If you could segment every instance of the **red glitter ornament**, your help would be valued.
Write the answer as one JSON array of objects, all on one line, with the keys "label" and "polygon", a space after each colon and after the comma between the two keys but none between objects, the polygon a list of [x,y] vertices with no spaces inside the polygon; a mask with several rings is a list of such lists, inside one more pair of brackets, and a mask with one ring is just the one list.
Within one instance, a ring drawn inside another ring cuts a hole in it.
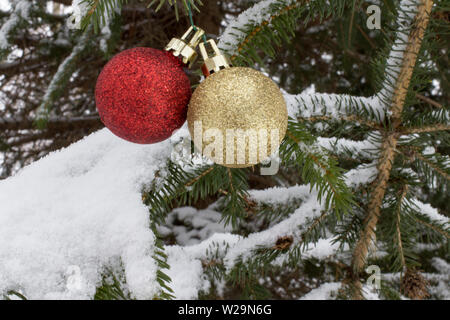
[{"label": "red glitter ornament", "polygon": [[180,59],[175,57],[172,53],[150,48],[137,47],[123,51],[112,58],[105,66],[98,77],[95,90],[95,98],[98,111],[102,122],[116,135],[126,140],[136,143],[146,144],[159,142],[166,139],[172,135],[173,131],[181,127],[186,120],[187,108],[191,95],[191,91],[189,79],[183,70],[184,65]]}]

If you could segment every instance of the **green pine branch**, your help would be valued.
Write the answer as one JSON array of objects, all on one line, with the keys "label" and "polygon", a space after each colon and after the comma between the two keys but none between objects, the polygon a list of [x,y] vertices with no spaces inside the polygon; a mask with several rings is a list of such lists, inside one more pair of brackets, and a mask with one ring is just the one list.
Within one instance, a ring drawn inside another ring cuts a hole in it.
[{"label": "green pine branch", "polygon": [[319,147],[315,143],[316,139],[308,132],[302,124],[293,121],[289,121],[288,130],[286,137],[280,148],[280,155],[286,165],[292,164],[300,170],[302,180],[318,190],[318,201],[323,202],[326,210],[333,209],[338,216],[349,211],[354,203],[351,193],[344,181],[343,174],[343,170],[338,166],[337,162],[334,158],[329,156]]}]

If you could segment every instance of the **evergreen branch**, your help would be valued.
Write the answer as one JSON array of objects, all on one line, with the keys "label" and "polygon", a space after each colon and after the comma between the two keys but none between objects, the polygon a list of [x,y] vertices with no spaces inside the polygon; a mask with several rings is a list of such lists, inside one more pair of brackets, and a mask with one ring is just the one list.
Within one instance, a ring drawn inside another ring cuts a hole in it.
[{"label": "evergreen branch", "polygon": [[[270,16],[270,18],[261,22],[260,24],[254,27],[254,28],[244,39],[237,47],[237,52],[240,53],[249,43],[265,26],[267,26],[275,19],[299,6],[300,2],[302,2],[302,5],[310,1],[308,0],[297,0],[295,4],[287,5],[278,10],[279,11],[275,14]],[[237,58],[237,54],[235,54],[230,57],[231,61],[233,61]]]},{"label": "evergreen branch", "polygon": [[[352,5],[353,1],[340,1],[332,2],[317,0],[312,2],[304,1],[289,1],[285,0],[271,1],[266,0],[258,4],[258,10],[254,7],[247,10],[238,17],[235,22],[230,23],[221,37],[219,45],[222,49],[232,55],[233,62],[237,65],[249,65],[257,62],[262,65],[264,61],[258,56],[260,51],[269,56],[275,56],[277,51],[274,47],[279,45],[284,41],[289,41],[289,34],[295,34],[297,21],[301,21],[305,24],[317,18],[323,19],[330,16],[340,16],[343,12],[345,7]],[[385,115],[379,99],[375,96],[370,98],[331,94],[302,94],[296,95],[284,94],[287,102],[292,105],[294,101],[300,101],[305,107],[303,113],[295,111],[291,116],[296,116],[300,114],[303,118],[319,115],[325,115],[335,117],[339,115],[356,115],[360,118],[384,119]],[[293,108],[289,105],[289,109],[296,110]]]},{"label": "evergreen branch", "polygon": [[169,287],[169,283],[173,280],[165,273],[161,270],[170,269],[170,267],[167,263],[167,256],[164,250],[164,246],[160,236],[157,231],[155,222],[152,221],[151,226],[152,231],[155,236],[155,240],[154,244],[155,246],[155,250],[153,256],[153,258],[156,262],[158,268],[156,273],[157,279],[156,279],[160,286],[160,291],[157,297],[159,299],[170,300],[175,298],[173,290]]},{"label": "evergreen branch", "polygon": [[425,163],[436,172],[441,176],[448,181],[450,181],[450,174],[449,174],[442,169],[436,164],[434,163],[430,160],[425,157],[421,154],[415,151],[416,150],[409,149],[413,156],[417,159]]},{"label": "evergreen branch", "polygon": [[318,144],[330,153],[342,158],[346,157],[350,160],[369,160],[373,161],[376,156],[374,153],[377,149],[377,145],[370,140],[356,141],[350,140],[343,138],[340,139],[336,138],[330,138],[318,137]]},{"label": "evergreen branch", "polygon": [[33,5],[29,0],[22,0],[20,1],[16,1],[12,3],[13,6],[12,11],[8,18],[6,22],[4,22],[0,29],[0,61],[4,59],[11,50],[11,46],[9,42],[10,37],[20,26],[28,24]]},{"label": "evergreen branch", "polygon": [[346,95],[316,93],[312,94],[301,94],[296,95],[286,94],[285,95],[289,109],[294,110],[295,114],[289,114],[298,118],[312,118],[314,121],[316,116],[319,119],[324,119],[336,121],[342,121],[346,119],[350,121],[353,119],[374,128],[380,129],[384,128],[383,121],[386,116],[384,106],[382,102],[377,96],[369,97],[365,97]]},{"label": "evergreen branch", "polygon": [[318,191],[318,200],[320,201],[325,198],[324,203],[326,210],[333,208],[337,214],[344,213],[348,211],[353,202],[352,196],[344,180],[342,171],[337,165],[334,159],[325,155],[322,150],[315,142],[315,138],[309,134],[307,130],[299,123],[289,121],[286,137],[280,148],[280,153],[283,160],[288,163],[293,161],[294,165],[301,168],[302,172],[302,179],[313,187],[317,187]]},{"label": "evergreen branch", "polygon": [[214,166],[212,166],[206,170],[199,175],[198,175],[194,178],[189,181],[183,186],[188,187],[190,187],[191,186],[205,176],[213,170],[214,170]]},{"label": "evergreen branch", "polygon": [[217,165],[199,168],[190,172],[184,170],[179,166],[169,161],[167,168],[168,175],[164,174],[163,185],[158,188],[153,187],[149,192],[145,192],[143,196],[144,203],[149,206],[156,223],[160,224],[163,223],[169,211],[173,208],[174,204],[183,205],[190,204],[194,201],[205,198],[209,195],[214,195],[221,192],[225,197],[221,199],[223,220],[226,225],[231,222],[232,226],[236,227],[241,220],[246,216],[245,208],[248,203],[247,194],[248,185],[246,178],[245,170],[237,169],[232,169]]},{"label": "evergreen branch", "polygon": [[408,43],[405,49],[401,68],[397,80],[397,84],[395,88],[391,106],[393,125],[397,128],[401,122],[401,116],[403,109],[405,100],[417,58],[421,45],[425,30],[428,24],[433,2],[432,0],[423,0],[420,6],[419,5],[417,14],[415,18],[414,24],[410,34]]},{"label": "evergreen branch", "polygon": [[233,191],[234,193],[234,190],[232,178],[231,169],[229,168],[225,169],[227,170],[229,181],[229,185],[232,193]]},{"label": "evergreen branch", "polygon": [[358,238],[360,232],[361,218],[354,211],[352,214],[342,219],[335,229],[336,235],[333,241],[335,243],[339,243],[340,249],[344,248],[345,244],[351,244],[356,242]]},{"label": "evergreen branch", "polygon": [[121,11],[123,4],[128,2],[128,0],[84,0],[80,3],[88,7],[87,8],[86,12],[81,21],[81,29],[86,29],[88,26],[93,25],[94,32],[97,33],[103,28],[101,27],[108,25],[109,21],[116,13]]},{"label": "evergreen branch", "polygon": [[312,233],[326,217],[327,215],[330,211],[323,211],[321,215],[313,220],[312,224],[301,234],[301,238],[304,244],[306,241],[307,238],[308,240],[308,235]]},{"label": "evergreen branch", "polygon": [[225,195],[223,202],[224,205],[222,209],[223,220],[225,225],[230,223],[235,229],[239,224],[247,215],[245,209],[248,204],[247,195],[248,184],[247,181],[245,171],[241,169],[221,168],[222,180],[229,182],[221,188],[228,190]]},{"label": "evergreen branch", "polygon": [[383,127],[377,122],[368,120],[363,118],[356,115],[339,115],[336,117],[329,116],[325,115],[321,116],[304,117],[298,117],[298,120],[301,121],[315,122],[320,121],[330,121],[334,120],[352,122],[357,122],[362,124],[372,129],[377,130],[381,129]]},{"label": "evergreen branch", "polygon": [[368,206],[367,215],[364,221],[365,226],[354,249],[353,260],[354,271],[358,273],[362,271],[366,262],[366,258],[368,254],[369,248],[372,241],[375,237],[375,228],[377,224],[380,213],[380,210],[387,186],[395,155],[395,148],[397,141],[393,135],[389,135],[383,142],[381,146],[381,155],[378,161],[377,166],[378,173],[374,183],[375,185],[371,193],[371,197]]},{"label": "evergreen branch", "polygon": [[[85,117],[73,117],[69,118],[52,117],[47,120],[47,124],[46,129],[51,131],[58,132],[69,130],[73,128],[91,128],[102,127],[103,125],[98,116],[87,116]],[[0,119],[0,131],[13,130],[30,130],[35,128],[33,119],[25,118],[7,118],[3,119]]]},{"label": "evergreen branch", "polygon": [[123,286],[126,281],[124,273],[123,266],[118,275],[116,274],[119,272],[115,271],[115,272],[109,268],[106,269],[102,277],[102,282],[101,286],[97,288],[94,296],[94,300],[132,300],[133,298],[130,293],[123,290]]},{"label": "evergreen branch", "polygon": [[442,109],[443,107],[442,105],[435,101],[429,98],[418,93],[416,93],[415,96],[419,99],[435,107]]},{"label": "evergreen branch", "polygon": [[372,49],[376,49],[377,47],[372,40],[362,28],[358,25],[356,25],[357,28],[363,36],[367,41],[371,47]]},{"label": "evergreen branch", "polygon": [[406,267],[405,256],[404,257],[403,247],[402,236],[400,227],[401,211],[403,201],[408,191],[408,185],[405,184],[402,189],[400,197],[398,200],[396,212],[396,239],[398,247],[399,254],[400,256],[402,269]]},{"label": "evergreen branch", "polygon": [[37,110],[36,123],[39,129],[45,127],[48,120],[50,108],[51,108],[56,99],[60,97],[64,89],[69,81],[71,76],[77,67],[77,63],[88,45],[91,37],[89,28],[85,33],[83,33],[78,42],[73,48],[72,53],[60,64],[49,85],[40,105]]},{"label": "evergreen branch", "polygon": [[[283,264],[287,263],[294,267],[298,267],[299,256],[308,243],[317,241],[320,234],[315,232],[327,216],[328,212],[319,210],[321,206],[313,199],[308,199],[305,204],[309,209],[312,203],[321,216],[316,215],[307,229],[299,234],[295,232],[290,234],[279,234],[280,226],[286,224],[286,220],[277,225],[257,233],[261,236],[257,237],[265,240],[263,245],[259,244],[250,239],[245,238],[240,241],[226,253],[224,259],[213,258],[211,263],[205,263],[209,267],[214,264],[215,269],[221,270],[226,280],[237,286],[242,288],[253,297],[255,292],[251,290],[256,288],[258,277],[264,276],[270,269],[274,267],[274,262],[284,254],[287,254],[287,260],[283,258]],[[302,217],[297,213],[289,218],[295,226],[303,227],[308,218]],[[299,244],[292,246],[296,239],[302,241],[301,245]],[[223,260],[227,261],[228,268],[223,266]]]},{"label": "evergreen branch", "polygon": [[416,217],[414,217],[415,221],[429,228],[445,237],[445,238],[450,239],[450,234],[447,232],[437,227],[432,224],[425,221]]},{"label": "evergreen branch", "polygon": [[446,124],[441,124],[437,123],[432,125],[419,127],[410,128],[406,127],[400,127],[398,128],[401,134],[405,134],[424,133],[450,130],[450,125]]},{"label": "evergreen branch", "polygon": [[208,176],[217,166],[205,167],[201,167],[190,172],[184,170],[179,166],[170,161],[161,172],[167,170],[167,173],[161,173],[163,182],[161,186],[157,187],[159,177],[155,179],[154,184],[149,191],[143,192],[143,202],[149,207],[154,219],[159,224],[164,223],[167,213],[174,207],[174,202],[178,201],[178,204],[190,204],[191,201],[197,201],[199,198],[203,198],[210,194],[217,192],[218,186],[211,189],[209,185],[217,185],[208,181],[204,180],[208,180]]},{"label": "evergreen branch", "polygon": [[[356,277],[361,273],[365,265],[369,247],[375,237],[375,229],[378,222],[381,207],[388,183],[395,155],[395,151],[397,143],[397,135],[391,132],[385,135],[381,147],[381,155],[377,165],[378,173],[368,206],[365,222],[365,226],[357,243],[354,249],[353,260],[353,265]],[[433,2],[432,0],[424,0],[418,7],[406,47],[403,55],[401,67],[396,78],[396,84],[394,89],[390,108],[392,113],[390,118],[395,129],[401,124],[401,117],[407,92],[425,30],[427,26]],[[355,285],[357,289],[354,293],[356,298],[361,298],[361,284],[357,277]]]},{"label": "evergreen branch", "polygon": [[[175,12],[175,16],[177,21],[179,20],[179,11],[178,5],[176,0],[153,0],[148,4],[148,8],[152,7],[157,3],[155,10],[155,12],[158,12],[165,3],[168,3],[171,8],[173,7]],[[200,11],[197,5],[198,4],[199,6],[203,5],[202,1],[198,0],[182,0],[183,6],[184,11],[187,16],[188,14],[189,6],[190,6],[195,9],[193,10]]]},{"label": "evergreen branch", "polygon": [[[235,65],[248,65],[258,62],[262,64],[262,60],[258,53],[261,52],[269,56],[275,56],[276,52],[275,46],[280,46],[283,41],[288,42],[295,33],[298,21],[302,21],[306,24],[311,21],[317,18],[323,19],[332,15],[341,15],[345,6],[350,1],[342,1],[330,3],[323,0],[317,0],[310,2],[306,0],[264,0],[257,5],[240,14],[236,20],[228,25],[221,37],[219,45],[225,52],[232,56],[232,60]],[[303,19],[299,18],[303,15]]]}]

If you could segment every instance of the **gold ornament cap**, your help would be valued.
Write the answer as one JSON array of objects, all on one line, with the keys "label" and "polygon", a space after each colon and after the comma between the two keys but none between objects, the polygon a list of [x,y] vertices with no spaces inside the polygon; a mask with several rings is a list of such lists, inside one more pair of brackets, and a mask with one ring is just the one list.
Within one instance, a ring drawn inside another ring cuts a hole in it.
[{"label": "gold ornament cap", "polygon": [[[203,73],[205,77],[207,77],[215,72],[217,72],[223,69],[231,67],[232,65],[228,57],[223,54],[217,46],[214,40],[210,39],[206,43],[200,43],[199,46],[200,52],[204,61],[204,63],[201,68]],[[209,45],[213,52],[213,56],[210,57],[206,48],[206,45]]]},{"label": "gold ornament cap", "polygon": [[181,56],[182,60],[184,64],[188,64],[189,69],[195,61],[198,55],[195,49],[201,40],[201,38],[205,33],[203,29],[196,27],[191,26],[184,34],[181,38],[172,38],[165,48],[166,51],[171,51],[175,57]]}]

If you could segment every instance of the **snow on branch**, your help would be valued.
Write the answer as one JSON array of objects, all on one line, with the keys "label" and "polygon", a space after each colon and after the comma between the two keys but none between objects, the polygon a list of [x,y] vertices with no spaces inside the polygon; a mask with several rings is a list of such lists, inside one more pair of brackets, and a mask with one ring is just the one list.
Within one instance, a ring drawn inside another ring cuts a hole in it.
[{"label": "snow on branch", "polygon": [[[189,299],[196,298],[200,289],[208,289],[209,284],[204,278],[202,262],[209,258],[207,252],[213,249],[218,250],[228,272],[234,267],[236,262],[251,258],[254,250],[264,247],[269,248],[275,245],[278,238],[287,235],[295,236],[295,242],[300,241],[300,231],[299,226],[321,215],[322,207],[316,199],[317,195],[315,190],[311,191],[309,186],[297,186],[290,188],[276,188],[265,190],[257,190],[249,191],[252,199],[268,202],[276,202],[275,195],[287,190],[293,196],[299,196],[296,192],[300,191],[303,196],[304,201],[296,211],[288,218],[263,231],[254,233],[245,238],[241,236],[225,232],[225,226],[222,233],[217,233],[197,244],[186,246],[165,246],[165,253],[169,256],[167,261],[171,268],[166,272],[172,279],[171,286],[177,299]],[[306,255],[318,258],[324,258],[334,254],[338,246],[334,244],[328,239],[322,239],[316,244],[308,244]],[[187,272],[190,276],[186,277]]]},{"label": "snow on branch", "polygon": [[338,290],[341,288],[342,284],[339,282],[329,282],[323,284],[307,293],[307,294],[300,298],[300,300],[329,300],[333,295],[334,297],[338,294]]},{"label": "snow on branch", "polygon": [[375,162],[368,164],[363,164],[345,173],[345,180],[347,185],[352,188],[356,188],[362,185],[370,184],[376,177],[377,171]]},{"label": "snow on branch", "polygon": [[29,17],[31,9],[31,2],[27,0],[11,0],[12,9],[12,13],[10,15],[8,20],[1,26],[0,31],[0,50],[7,50],[10,46],[8,39],[10,35],[18,26],[20,22],[29,20]]},{"label": "snow on branch", "polygon": [[[278,238],[285,236],[294,236],[294,243],[300,241],[301,239],[299,226],[304,225],[306,222],[318,217],[322,214],[323,206],[317,200],[317,191],[313,189],[310,193],[312,195],[304,201],[289,217],[269,228],[260,232],[251,234],[247,237],[242,239],[233,247],[229,249],[224,259],[227,270],[230,270],[235,264],[238,259],[244,261],[252,257],[252,250],[253,250],[263,247],[270,247],[274,246]],[[309,186],[305,186],[305,188],[309,188]]]},{"label": "snow on branch", "polygon": [[[118,138],[107,130],[103,129],[61,151],[55,152],[23,169],[16,175],[0,182],[0,289],[0,294],[10,290],[20,291],[30,299],[92,298],[97,287],[101,284],[103,268],[107,267],[118,273],[124,268],[128,288],[135,298],[152,298],[159,290],[156,279],[157,265],[152,257],[153,251],[154,235],[149,227],[148,208],[142,203],[141,192],[143,184],[153,180],[156,171],[166,162],[171,150],[169,141],[151,145],[132,144]],[[74,268],[80,271],[76,275],[72,272]]]},{"label": "snow on branch", "polygon": [[[342,116],[354,115],[363,111],[368,116],[379,120],[383,120],[385,116],[385,110],[384,106],[380,101],[377,96],[365,98],[366,97],[355,97],[347,95],[328,94],[318,93],[311,94],[307,93],[303,94],[293,95],[285,93],[285,98],[287,102],[289,115],[292,117],[301,117],[306,118],[314,116],[329,116],[337,120],[342,120]],[[233,21],[229,24],[220,38],[219,47],[229,54],[235,54],[239,44],[244,41],[247,34],[244,30],[249,25],[259,25],[265,21],[269,21],[273,14],[273,5],[290,6],[298,1],[263,0],[253,6],[242,13]]]},{"label": "snow on branch", "polygon": [[[342,283],[336,282],[329,282],[320,285],[320,286],[312,290],[304,296],[299,299],[302,300],[325,300],[336,299],[339,294],[339,291],[342,287]],[[380,293],[373,289],[373,287],[368,285],[364,285],[363,290],[364,298],[367,300],[380,300]]]},{"label": "snow on branch", "polygon": [[343,138],[337,139],[339,138],[332,137],[330,138],[318,137],[318,144],[329,152],[340,155],[351,155],[351,157],[356,158],[373,160],[377,157],[376,153],[378,149],[378,144],[368,139],[369,140],[356,141]]},{"label": "snow on branch", "polygon": [[289,116],[296,118],[309,118],[317,116],[327,116],[337,121],[342,121],[347,116],[363,114],[368,118],[379,120],[383,120],[385,117],[385,109],[376,96],[370,97],[361,97],[338,94],[312,93],[314,94],[304,93],[296,95],[286,94],[284,95],[287,103]]},{"label": "snow on branch", "polygon": [[296,199],[305,200],[311,196],[310,186],[306,185],[286,187],[276,187],[270,188],[263,190],[249,190],[249,197],[250,199],[259,203],[264,203],[272,205],[276,205],[289,203]]},{"label": "snow on branch", "polygon": [[84,50],[87,46],[90,40],[90,29],[88,29],[81,37],[78,42],[73,48],[71,54],[60,64],[56,73],[54,74],[40,105],[37,110],[37,117],[38,121],[47,119],[49,114],[49,110],[54,102],[58,97],[60,95],[60,91],[64,88],[67,82],[69,81],[75,67],[75,64]]},{"label": "snow on branch", "polygon": [[[157,171],[163,167],[170,155],[171,145],[169,140],[154,145],[137,145],[119,139],[107,130],[103,129],[66,149],[53,153],[25,168],[16,175],[0,182],[0,245],[0,257],[0,281],[0,293],[13,289],[23,293],[30,298],[92,298],[96,288],[101,282],[104,268],[109,267],[118,272],[124,269],[128,290],[137,298],[152,298],[159,290],[156,279],[157,266],[152,256],[154,252],[154,235],[149,227],[148,210],[142,202],[141,193],[144,184],[153,180]],[[189,246],[167,246],[165,249],[171,269],[167,273],[171,278],[176,297],[188,299],[196,297],[198,289],[206,287],[201,260],[205,258],[207,249],[215,243],[220,244],[226,266],[230,270],[238,259],[250,259],[252,251],[262,246],[272,247],[280,236],[291,235],[298,236],[295,241],[300,242],[300,226],[322,215],[323,207],[317,200],[317,191],[308,185],[249,192],[251,198],[258,202],[278,203],[300,198],[303,202],[289,217],[265,230],[252,234],[245,238],[228,233],[217,233],[197,244]],[[285,95],[291,117],[307,117],[327,115],[338,120],[343,116],[364,110],[367,115],[382,119],[387,109],[378,97],[357,97],[321,93],[313,94]],[[267,20],[268,8],[275,0],[263,0],[242,14],[226,30],[220,41],[220,46],[228,51],[236,49],[244,34],[239,30],[249,22]],[[40,115],[46,115],[49,106],[70,65],[83,50],[89,40],[86,32],[69,57],[59,67],[40,106]],[[375,145],[367,141],[356,142],[321,138],[318,143],[327,148],[358,150],[360,157],[369,156],[368,150]],[[350,186],[366,183],[375,177],[376,169],[373,164],[360,166],[346,174],[346,183]],[[416,204],[424,214],[434,220],[448,222],[437,210],[417,200]],[[325,238],[312,256],[327,256],[335,250]],[[333,284],[319,290],[327,294],[338,287]],[[22,13],[19,4],[28,1],[17,1],[14,12]],[[398,58],[397,53],[391,57],[393,61]],[[402,5],[412,3],[403,0]],[[394,78],[386,77],[390,83]],[[395,45],[402,45],[399,39]],[[71,272],[78,267],[79,272]]]},{"label": "snow on branch", "polygon": [[168,257],[167,262],[170,266],[169,270],[165,271],[172,281],[170,285],[177,299],[197,299],[199,290],[208,291],[210,283],[205,279],[202,261],[206,261],[209,258],[207,254],[209,250],[217,250],[221,257],[226,253],[226,248],[235,246],[242,238],[242,236],[228,233],[216,233],[198,244],[187,246],[165,246],[165,252]]},{"label": "snow on branch", "polygon": [[100,28],[100,36],[99,47],[103,52],[107,52],[108,48],[107,42],[112,34],[110,27],[114,19],[113,18],[115,14],[120,14],[121,8],[122,0],[111,0],[104,4],[99,6],[97,2],[90,3],[85,0],[74,0],[71,5],[73,11],[67,22],[67,26],[72,29],[82,29],[84,20],[88,15],[92,15],[97,10],[106,10],[106,12],[102,12],[99,16],[98,21],[95,22],[95,27]]},{"label": "snow on branch", "polygon": [[417,199],[412,199],[412,204],[417,207],[416,208],[418,212],[424,215],[430,219],[432,221],[442,224],[446,225],[450,224],[450,219],[447,217],[439,213],[437,209],[433,208],[430,204],[426,204]]},{"label": "snow on branch", "polygon": [[[399,5],[397,22],[398,30],[394,44],[386,63],[385,78],[381,91],[370,97],[360,97],[345,95],[318,93],[303,93],[295,95],[285,94],[290,117],[297,117],[308,118],[316,116],[327,116],[341,122],[346,116],[363,115],[367,118],[382,122],[389,113],[388,109],[394,86],[399,74],[404,52],[407,45],[409,32],[419,4],[412,0],[402,0]],[[257,25],[269,20],[273,14],[271,6],[282,3],[288,6],[295,1],[264,0],[240,14],[237,19],[229,24],[220,38],[219,46],[229,54],[235,54],[240,43],[244,41],[247,35],[244,31],[248,25]]]},{"label": "snow on branch", "polygon": [[81,27],[81,23],[83,19],[88,12],[89,8],[88,2],[84,0],[73,0],[72,3],[72,7],[73,11],[71,15],[67,21],[67,24],[69,28],[78,29],[82,28]]},{"label": "snow on branch", "polygon": [[385,108],[388,108],[393,95],[395,86],[401,71],[405,51],[408,45],[410,31],[416,17],[420,3],[420,0],[402,0],[399,5],[397,10],[396,33],[396,37],[386,62],[384,81],[381,86],[382,89],[376,95],[381,99],[379,100],[384,102]]},{"label": "snow on branch", "polygon": [[282,4],[288,6],[298,1],[294,0],[263,0],[253,6],[240,14],[237,18],[230,23],[228,25],[221,36],[219,41],[218,46],[228,54],[231,55],[236,54],[238,46],[246,37],[247,33],[243,31],[249,23],[255,24],[259,24],[264,21],[269,20],[272,14],[270,7],[275,4]]}]

